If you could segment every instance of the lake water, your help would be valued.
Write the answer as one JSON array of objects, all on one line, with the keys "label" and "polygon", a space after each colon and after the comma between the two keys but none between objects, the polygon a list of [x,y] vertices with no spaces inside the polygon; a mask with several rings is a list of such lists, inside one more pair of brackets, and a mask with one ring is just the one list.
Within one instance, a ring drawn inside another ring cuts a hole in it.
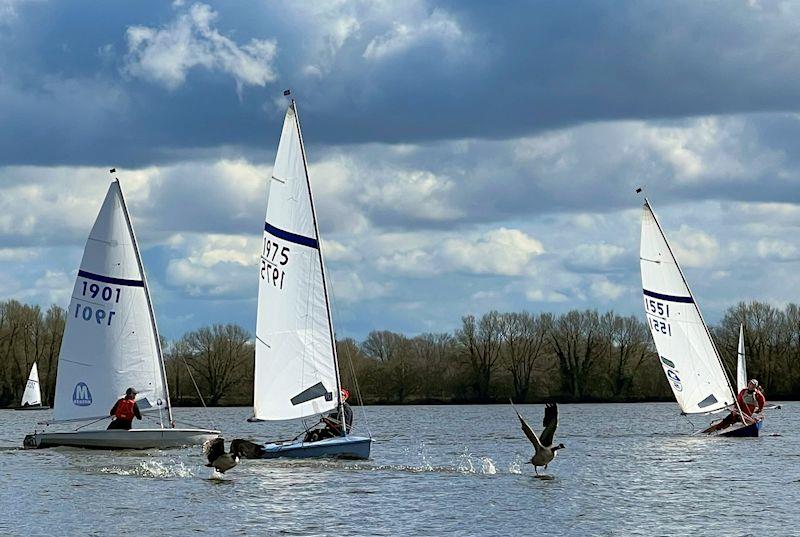
[{"label": "lake water", "polygon": [[[244,461],[221,479],[212,479],[200,448],[145,452],[106,452],[64,448],[28,451],[16,449],[37,420],[49,418],[50,412],[0,411],[0,535],[106,534],[169,535],[223,534],[228,535],[779,535],[798,534],[800,495],[800,432],[799,403],[789,403],[771,413],[758,439],[692,438],[693,425],[678,415],[676,404],[560,405],[560,426],[555,438],[567,446],[545,472],[553,479],[536,479],[527,461],[533,452],[510,406],[451,406],[367,407],[374,442],[371,461]],[[297,430],[289,424],[246,423],[250,408],[175,409],[178,420],[221,428],[227,441],[237,437],[260,439],[286,437]],[[537,404],[519,407],[536,431],[540,429],[543,407]],[[355,414],[362,433],[365,419],[359,408]],[[692,418],[698,429],[709,418]]]}]

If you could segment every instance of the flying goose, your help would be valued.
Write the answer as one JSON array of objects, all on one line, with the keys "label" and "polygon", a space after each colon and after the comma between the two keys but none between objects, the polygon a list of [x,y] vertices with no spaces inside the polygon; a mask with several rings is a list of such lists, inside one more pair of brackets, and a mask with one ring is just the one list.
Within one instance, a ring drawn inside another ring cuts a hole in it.
[{"label": "flying goose", "polygon": [[543,421],[544,428],[541,434],[541,438],[533,431],[514,406],[512,401],[512,407],[515,411],[520,421],[522,429],[525,434],[535,448],[535,453],[529,462],[534,466],[535,472],[538,476],[538,467],[542,467],[546,470],[549,463],[554,459],[557,450],[567,447],[562,443],[553,447],[553,437],[558,424],[558,412],[556,403],[547,403],[545,406],[545,413]]},{"label": "flying goose", "polygon": [[230,447],[230,453],[225,452],[224,438],[218,437],[209,441],[204,444],[204,452],[209,462],[205,466],[214,468],[221,473],[224,473],[237,465],[241,455],[245,458],[257,458],[261,454],[262,448],[257,444],[241,439],[236,439],[231,442]]}]

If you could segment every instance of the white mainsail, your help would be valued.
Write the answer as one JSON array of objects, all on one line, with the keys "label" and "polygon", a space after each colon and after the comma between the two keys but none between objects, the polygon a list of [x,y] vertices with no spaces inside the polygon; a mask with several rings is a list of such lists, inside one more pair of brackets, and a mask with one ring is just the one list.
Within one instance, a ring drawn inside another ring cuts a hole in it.
[{"label": "white mainsail", "polygon": [[743,325],[740,324],[740,331],[737,355],[737,392],[740,392],[747,387],[748,378],[747,377],[745,351],[744,340]]},{"label": "white mainsail", "polygon": [[339,406],[339,380],[333,333],[319,237],[296,106],[293,100],[286,113],[272,176],[268,188],[266,216],[259,268],[259,288],[256,333],[256,349],[254,391],[254,417],[263,420],[285,420],[302,418],[330,411]]},{"label": "white mainsail", "polygon": [[138,390],[137,402],[142,412],[168,409],[169,403],[157,330],[139,253],[119,183],[115,180],[110,186],[87,242],[70,303],[58,365],[54,412],[54,421],[73,421],[94,419],[107,416],[114,403],[132,386]]},{"label": "white mainsail", "polygon": [[675,257],[649,203],[645,200],[641,229],[640,260],[645,310],[649,327],[655,342],[662,366],[678,403],[684,413],[703,413],[718,410],[734,403],[734,396],[717,350]]},{"label": "white mainsail", "polygon": [[42,404],[37,364],[34,363],[30,372],[23,395],[21,402],[21,406],[38,406]]}]

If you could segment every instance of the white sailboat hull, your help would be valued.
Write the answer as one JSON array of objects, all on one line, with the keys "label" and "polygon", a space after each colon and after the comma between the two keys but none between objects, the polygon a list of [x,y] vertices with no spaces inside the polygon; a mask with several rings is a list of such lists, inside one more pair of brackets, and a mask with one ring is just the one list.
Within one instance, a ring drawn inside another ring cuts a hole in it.
[{"label": "white sailboat hull", "polygon": [[38,449],[63,446],[96,449],[156,449],[172,448],[195,445],[200,445],[219,436],[220,432],[216,430],[168,428],[160,429],[102,430],[44,433],[36,433],[26,436],[23,443],[25,448]]},{"label": "white sailboat hull", "polygon": [[285,457],[290,458],[333,458],[361,460],[369,459],[372,439],[367,437],[347,436],[332,438],[314,442],[307,442],[297,441],[270,443],[263,445],[264,452],[260,458],[268,459]]}]

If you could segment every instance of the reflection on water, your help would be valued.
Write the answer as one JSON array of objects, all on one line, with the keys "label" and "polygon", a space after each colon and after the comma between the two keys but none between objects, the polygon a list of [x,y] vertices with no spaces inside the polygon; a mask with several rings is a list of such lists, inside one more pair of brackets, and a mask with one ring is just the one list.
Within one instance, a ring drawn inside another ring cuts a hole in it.
[{"label": "reflection on water", "polygon": [[[726,535],[735,534],[784,535],[798,524],[795,508],[800,498],[798,419],[793,412],[800,405],[791,403],[770,414],[760,439],[709,439],[690,435],[709,419],[681,419],[674,404],[598,405],[561,405],[557,439],[568,446],[538,479],[527,462],[533,452],[509,406],[372,407],[369,415],[375,440],[371,461],[280,460],[243,462],[223,476],[204,466],[202,449],[108,452],[61,448],[33,452],[16,449],[35,421],[48,418],[50,414],[0,411],[0,481],[0,535],[36,535],[46,533],[177,535],[203,533],[220,534],[475,535]],[[229,441],[237,437],[259,439],[294,436],[292,424],[247,423],[249,408],[211,410],[213,420]],[[204,413],[198,409],[177,409],[178,419],[204,424]],[[542,406],[521,406],[530,423],[541,423]],[[733,515],[738,509],[765,514],[740,524]],[[733,498],[747,498],[747,506],[735,504]]]}]

